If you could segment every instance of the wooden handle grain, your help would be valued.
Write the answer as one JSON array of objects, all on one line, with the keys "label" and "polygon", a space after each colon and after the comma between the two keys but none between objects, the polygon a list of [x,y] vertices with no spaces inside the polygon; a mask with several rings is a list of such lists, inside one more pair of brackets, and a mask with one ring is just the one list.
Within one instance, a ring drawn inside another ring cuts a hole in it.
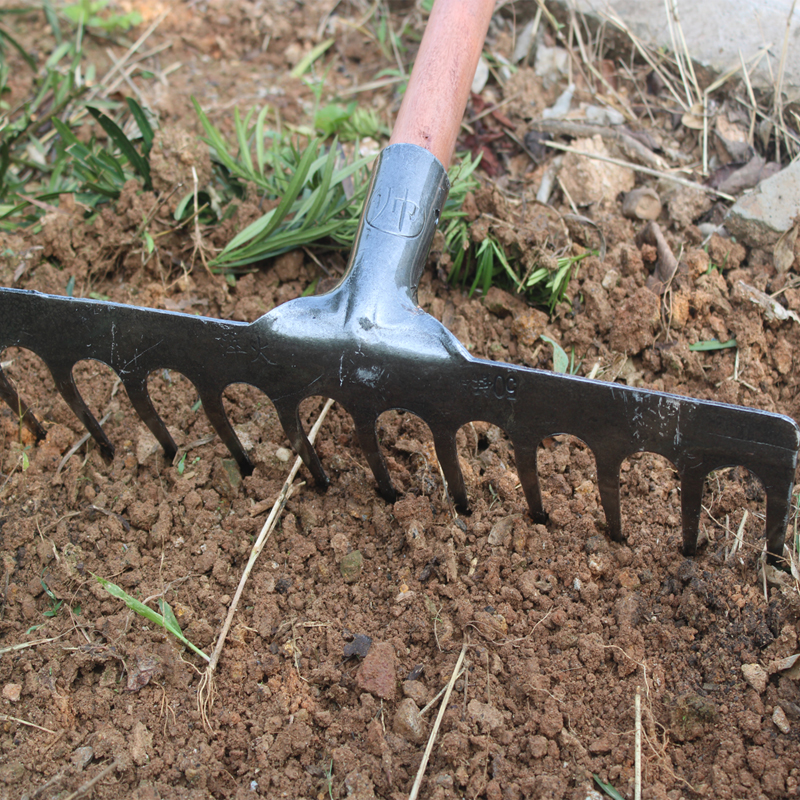
[{"label": "wooden handle grain", "polygon": [[494,0],[436,0],[426,27],[405,95],[400,108],[390,142],[416,144],[430,151],[446,168],[450,162],[471,86],[495,4]]}]

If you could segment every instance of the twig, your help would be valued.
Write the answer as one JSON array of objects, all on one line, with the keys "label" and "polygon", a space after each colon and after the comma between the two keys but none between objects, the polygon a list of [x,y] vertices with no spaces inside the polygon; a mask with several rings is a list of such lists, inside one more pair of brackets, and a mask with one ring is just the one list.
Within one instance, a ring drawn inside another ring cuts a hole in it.
[{"label": "twig", "polygon": [[63,800],[74,800],[87,792],[111,772],[117,768],[119,761],[115,760],[114,762],[104,769],[100,771],[97,775],[68,796]]},{"label": "twig", "polygon": [[602,161],[655,177],[672,181],[686,187],[697,189],[732,202],[736,199],[730,195],[712,188],[669,173],[652,169],[629,162],[598,154],[585,152],[556,142],[547,141],[543,144],[551,148]]},{"label": "twig", "polygon": [[91,91],[87,97],[86,102],[90,102],[103,88],[113,75],[117,71],[122,69],[130,58],[152,34],[170,12],[169,8],[160,14],[133,44],[119,61],[115,61],[112,67],[105,75],[94,90]]},{"label": "twig", "polygon": [[0,720],[13,722],[37,729],[56,736],[58,732],[28,721],[10,715],[0,714]]},{"label": "twig", "polygon": [[665,169],[664,160],[635,138],[624,131],[610,126],[595,125],[571,120],[537,120],[531,124],[531,129],[537,131],[576,138],[585,137],[591,137],[598,134],[605,140],[613,141],[619,145],[627,157],[635,159],[644,165],[656,169]]},{"label": "twig", "polygon": [[[424,715],[435,705],[438,700],[444,693],[448,689],[446,684],[419,712],[420,716]],[[456,676],[456,681],[464,672],[463,667],[460,672]]]},{"label": "twig", "polygon": [[[236,611],[247,581],[254,565],[276,525],[280,515],[293,490],[293,482],[303,462],[301,458],[297,457],[287,477],[280,493],[252,548],[251,553],[230,606],[224,623],[198,689],[198,707],[206,730],[211,733],[210,725],[207,715],[213,705],[214,693],[214,674]],[[313,443],[328,412],[334,403],[333,399],[328,399],[308,436],[309,443]]]},{"label": "twig", "polygon": [[642,738],[641,689],[642,688],[637,685],[635,699],[635,754],[634,800],[641,800],[641,772]]},{"label": "twig", "polygon": [[[64,456],[59,464],[54,477],[57,478],[69,459],[79,450],[82,445],[88,441],[91,437],[91,433],[86,433],[72,446]],[[110,411],[98,422],[101,427],[110,417],[112,412]]]},{"label": "twig", "polygon": [[428,742],[421,761],[414,784],[409,796],[409,800],[416,800],[437,733],[439,728],[451,694],[464,659],[469,642],[465,641],[463,645],[458,659],[450,680],[447,686],[444,697],[429,737]]}]

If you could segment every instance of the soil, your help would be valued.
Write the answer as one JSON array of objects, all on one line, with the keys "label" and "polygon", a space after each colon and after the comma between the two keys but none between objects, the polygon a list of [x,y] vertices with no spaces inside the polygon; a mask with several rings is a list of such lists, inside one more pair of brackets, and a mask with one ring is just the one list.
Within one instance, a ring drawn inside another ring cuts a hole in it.
[{"label": "soil", "polygon": [[[407,798],[437,710],[420,711],[446,685],[465,644],[465,665],[444,715],[419,796],[429,798],[587,800],[598,796],[593,774],[633,798],[636,694],[641,691],[644,798],[794,798],[800,784],[800,695],[798,673],[780,661],[798,652],[800,594],[788,574],[762,572],[764,492],[756,477],[741,468],[719,471],[707,479],[699,554],[691,560],[681,556],[680,487],[671,464],[648,453],[625,461],[620,479],[627,544],[606,538],[593,453],[572,437],[545,440],[539,458],[547,525],[530,520],[504,433],[482,422],[465,426],[457,440],[471,500],[471,513],[457,515],[445,498],[428,428],[420,419],[397,411],[382,416],[379,433],[400,498],[392,505],[379,498],[348,415],[334,406],[316,444],[332,486],[318,491],[305,470],[249,579],[217,670],[215,699],[205,726],[197,705],[203,660],[107,593],[92,576],[101,575],[151,605],[166,598],[189,640],[210,654],[258,533],[294,462],[270,401],[252,389],[231,387],[226,409],[257,463],[253,476],[242,479],[196,403],[194,387],[177,373],[151,375],[150,391],[186,457],[168,464],[107,367],[81,363],[77,384],[116,445],[117,457],[107,464],[57,393],[44,366],[33,354],[7,350],[2,365],[47,425],[47,440],[36,443],[7,407],[0,412],[0,591],[0,798],[106,797],[111,798]],[[552,369],[552,349],[538,338],[543,332],[576,358],[579,374],[799,416],[800,324],[768,319],[739,286],[743,280],[800,313],[793,273],[777,274],[770,254],[714,235],[704,248],[699,222],[718,219],[722,208],[696,193],[678,191],[665,204],[660,227],[681,264],[664,295],[648,279],[656,266],[656,247],[636,241],[644,223],[623,218],[617,191],[582,210],[604,233],[606,256],[585,259],[552,317],[498,288],[474,297],[442,280],[447,264],[433,259],[420,288],[421,305],[450,328],[477,356]],[[176,4],[148,43],[170,45],[147,62],[156,79],[135,78],[137,86],[160,117],[154,185],[161,198],[195,169],[207,181],[211,169],[189,98],[194,94],[216,124],[231,126],[232,108],[274,103],[287,124],[306,122],[314,93],[287,72],[316,43],[333,34],[335,62],[324,91],[367,82],[389,62],[358,22],[367,4],[221,1]],[[135,231],[158,198],[131,183],[119,204],[87,227],[80,207],[64,198],[38,231],[7,235],[0,264],[0,284],[63,294],[71,277],[78,295],[248,321],[308,289],[320,271],[307,252],[286,255],[231,284],[204,271],[190,232],[168,234],[149,260]],[[481,188],[468,203],[476,240],[491,230],[512,249],[551,258],[555,247],[598,244],[595,229],[537,206],[533,199],[551,153],[538,166],[519,146],[533,118],[567,83],[549,85],[526,66],[503,88],[492,80],[467,113],[510,97],[501,114],[474,124],[469,146],[487,153]],[[696,133],[642,112],[641,126],[693,159],[698,156]],[[48,30],[36,14],[13,19],[19,40],[46,48]],[[586,176],[577,167],[563,179],[590,193],[592,181],[631,189],[632,175]],[[397,101],[390,88],[359,95],[390,123]],[[245,204],[224,232],[202,232],[210,249],[260,212]],[[734,338],[739,347],[709,352],[690,351],[692,342]],[[511,54],[508,20],[492,31],[493,52]],[[412,4],[395,2],[391,22],[420,25]],[[88,38],[101,74],[110,66],[103,42]],[[310,398],[301,411],[309,428],[322,404]],[[569,201],[559,189],[552,206],[569,215]],[[323,265],[334,272],[342,257],[322,253]],[[24,70],[19,69],[14,91],[24,93]],[[145,26],[160,9],[145,5]]]}]

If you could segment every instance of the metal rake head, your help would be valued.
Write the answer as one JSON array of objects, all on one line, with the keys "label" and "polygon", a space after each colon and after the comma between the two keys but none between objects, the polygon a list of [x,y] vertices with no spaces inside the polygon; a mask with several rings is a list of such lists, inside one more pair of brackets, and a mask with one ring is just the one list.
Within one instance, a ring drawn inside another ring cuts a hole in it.
[{"label": "metal rake head", "polygon": [[[375,173],[347,273],[338,287],[328,294],[289,301],[250,324],[9,289],[0,290],[0,349],[20,345],[38,354],[50,369],[59,392],[96,440],[104,457],[112,458],[114,448],[80,396],[71,373],[76,362],[89,358],[104,362],[118,374],[135,409],[171,458],[178,450],[146,391],[148,374],[161,369],[178,370],[195,385],[211,423],[245,473],[253,471],[251,463],[224,411],[222,394],[233,383],[251,384],[271,398],[287,436],[320,486],[329,482],[300,422],[297,408],[303,399],[316,394],[334,398],[351,414],[362,448],[383,496],[391,502],[396,494],[376,437],[378,416],[390,408],[410,411],[429,424],[448,490],[461,508],[469,503],[456,449],[456,432],[471,421],[482,420],[503,428],[512,441],[518,474],[534,519],[544,521],[536,458],[538,445],[549,436],[566,433],[582,438],[595,454],[601,499],[611,537],[622,541],[619,477],[621,463],[634,452],[651,451],[670,459],[680,475],[684,553],[695,553],[704,480],[708,472],[727,466],[745,465],[763,481],[767,496],[766,522],[768,551],[773,561],[781,558],[800,438],[797,423],[785,416],[473,358],[446,328],[416,305],[416,288],[449,186],[442,166],[427,151],[412,145],[395,145],[384,151]],[[44,432],[0,369],[0,395],[39,436]]]}]

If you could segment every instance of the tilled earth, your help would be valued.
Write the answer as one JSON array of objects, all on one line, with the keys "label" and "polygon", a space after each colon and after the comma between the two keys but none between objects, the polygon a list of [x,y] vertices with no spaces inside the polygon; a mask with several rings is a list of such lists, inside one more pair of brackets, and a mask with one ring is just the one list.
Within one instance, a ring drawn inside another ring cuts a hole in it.
[{"label": "tilled earth", "polygon": [[[204,417],[193,386],[176,372],[151,375],[151,394],[186,456],[168,464],[108,368],[94,362],[79,365],[77,383],[118,449],[107,465],[71,415],[41,362],[28,352],[5,351],[2,365],[47,425],[47,439],[36,444],[8,408],[0,412],[0,550],[3,559],[0,679],[0,797],[66,797],[106,770],[86,796],[151,798],[407,798],[439,706],[420,712],[447,683],[465,644],[465,671],[455,684],[422,786],[423,798],[586,800],[596,788],[592,774],[633,798],[635,697],[641,691],[644,798],[783,798],[797,795],[800,773],[798,673],[781,660],[798,652],[800,594],[789,575],[762,571],[764,493],[757,477],[738,467],[708,476],[698,557],[681,557],[680,484],[670,463],[648,453],[627,459],[620,474],[626,545],[606,538],[593,453],[566,434],[543,441],[539,458],[547,525],[530,520],[508,443],[501,430],[477,421],[462,428],[457,442],[472,504],[470,514],[456,514],[444,493],[429,430],[420,419],[395,411],[382,416],[378,434],[401,498],[391,505],[379,498],[347,413],[335,406],[320,430],[317,449],[333,481],[323,493],[304,472],[249,580],[217,671],[215,700],[205,727],[196,703],[203,660],[107,594],[92,576],[106,577],[142,601],[165,597],[190,641],[211,653],[254,541],[294,461],[269,399],[244,386],[226,392],[229,414],[257,467],[243,480]],[[478,356],[551,369],[553,349],[539,338],[543,333],[575,356],[579,374],[799,416],[800,324],[766,320],[741,283],[778,295],[787,308],[800,314],[800,294],[790,273],[777,275],[770,254],[715,235],[706,245],[695,223],[720,211],[707,203],[674,200],[659,221],[682,265],[663,296],[651,289],[655,249],[636,240],[641,223],[623,219],[616,196],[588,212],[604,233],[607,256],[586,258],[552,317],[495,288],[483,299],[442,281],[444,265],[435,252],[420,289],[420,303]],[[173,268],[193,255],[192,239],[173,234],[147,264],[131,238],[154,199],[132,185],[117,208],[85,227],[79,207],[47,217],[42,232],[9,235],[0,267],[1,284],[62,294],[71,276],[78,295],[248,321],[306,290],[320,271],[305,251],[290,253],[231,284],[196,265],[187,274]],[[179,5],[156,34],[182,65],[165,84],[146,87],[175,148],[197,131],[190,93],[222,123],[235,103],[280,102],[286,119],[300,118],[314,97],[287,69],[320,37],[318,26],[335,3]],[[597,242],[590,231],[532,202],[542,172],[523,152],[494,150],[511,179],[484,182],[468,206],[477,239],[489,229],[525,251]],[[331,82],[366,82],[382,64],[374,42],[345,24],[336,29],[339,64]],[[175,163],[208,167],[207,156],[188,145],[155,169],[167,186]],[[524,68],[516,79],[546,104],[559,94]],[[738,348],[696,353],[690,343],[735,338]],[[509,103],[508,118],[522,137],[529,120]],[[360,98],[389,115],[391,93]],[[314,397],[301,408],[309,428],[323,404]],[[23,38],[37,35],[37,21],[21,19]],[[341,19],[357,20],[360,7],[342,6]],[[243,204],[237,226],[259,212]]]}]

